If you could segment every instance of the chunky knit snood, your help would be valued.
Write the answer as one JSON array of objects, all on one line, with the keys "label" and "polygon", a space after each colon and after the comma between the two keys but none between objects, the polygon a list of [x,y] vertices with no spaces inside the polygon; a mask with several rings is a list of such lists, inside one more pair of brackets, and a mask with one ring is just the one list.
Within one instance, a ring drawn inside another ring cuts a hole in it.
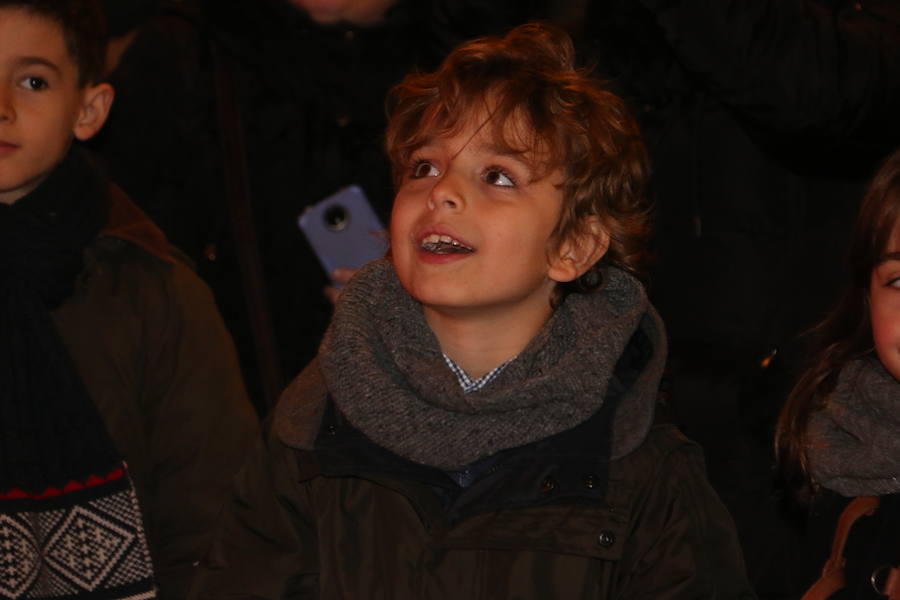
[{"label": "chunky knit snood", "polygon": [[446,365],[436,339],[424,319],[422,308],[403,290],[388,260],[381,260],[362,269],[343,292],[320,350],[319,365],[327,388],[338,408],[354,426],[376,443],[409,460],[443,469],[454,470],[505,449],[516,447],[565,431],[589,419],[603,404],[617,362],[638,327],[651,342],[650,358],[623,395],[613,424],[612,459],[636,449],[649,431],[666,354],[663,325],[647,299],[643,287],[632,277],[617,269],[607,269],[603,289],[593,294],[570,294],[522,353],[482,390],[465,394]]},{"label": "chunky knit snood", "polygon": [[849,362],[841,371],[836,387],[823,408],[812,415],[809,425],[807,455],[811,475],[817,483],[844,496],[881,495],[900,492],[900,385],[874,357]]}]

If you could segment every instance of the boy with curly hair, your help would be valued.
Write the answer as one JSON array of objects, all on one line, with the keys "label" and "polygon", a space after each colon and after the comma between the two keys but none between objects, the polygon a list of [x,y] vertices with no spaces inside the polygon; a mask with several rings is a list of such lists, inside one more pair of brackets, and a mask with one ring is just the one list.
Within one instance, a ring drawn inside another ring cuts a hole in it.
[{"label": "boy with curly hair", "polygon": [[571,40],[555,27],[526,24],[502,38],[477,39],[456,49],[435,73],[411,75],[391,92],[387,140],[397,191],[391,218],[389,257],[361,269],[342,294],[317,359],[291,384],[278,405],[266,445],[244,467],[213,547],[192,590],[194,597],[314,598],[725,598],[750,597],[732,522],[705,479],[699,450],[670,425],[655,424],[654,410],[666,353],[664,329],[639,280],[647,254],[648,212],[644,194],[645,156],[637,128],[621,101],[575,68]]}]

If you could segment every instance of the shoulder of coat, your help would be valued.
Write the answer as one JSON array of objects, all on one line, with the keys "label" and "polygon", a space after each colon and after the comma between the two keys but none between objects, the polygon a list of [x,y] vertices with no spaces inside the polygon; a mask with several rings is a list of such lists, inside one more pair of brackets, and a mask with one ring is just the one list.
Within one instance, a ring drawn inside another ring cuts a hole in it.
[{"label": "shoulder of coat", "polygon": [[314,446],[328,397],[327,388],[319,368],[317,359],[314,359],[288,386],[280,396],[273,413],[273,430],[280,440],[289,447],[301,450],[311,450]]}]

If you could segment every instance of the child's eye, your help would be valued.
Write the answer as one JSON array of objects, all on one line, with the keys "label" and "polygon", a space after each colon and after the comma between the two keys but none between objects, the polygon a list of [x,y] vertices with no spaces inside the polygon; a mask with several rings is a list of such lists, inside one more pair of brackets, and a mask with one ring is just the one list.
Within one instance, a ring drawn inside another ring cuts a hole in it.
[{"label": "child's eye", "polygon": [[886,286],[894,288],[900,290],[900,277],[893,277],[887,281]]},{"label": "child's eye", "polygon": [[411,170],[411,178],[417,179],[427,177],[433,177],[439,175],[439,172],[436,167],[426,160],[417,160],[414,164]]},{"label": "child's eye", "polygon": [[39,77],[33,76],[29,76],[24,78],[20,82],[20,84],[23,88],[34,91],[39,91],[45,89],[48,85],[45,79]]},{"label": "child's eye", "polygon": [[484,181],[491,185],[502,187],[515,187],[515,182],[512,177],[500,169],[495,168],[491,168],[484,174]]}]

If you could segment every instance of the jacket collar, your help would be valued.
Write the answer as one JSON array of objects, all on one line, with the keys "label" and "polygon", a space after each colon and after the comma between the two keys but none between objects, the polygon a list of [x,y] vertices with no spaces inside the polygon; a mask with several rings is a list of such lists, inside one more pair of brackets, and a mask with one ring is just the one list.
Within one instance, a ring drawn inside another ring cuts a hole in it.
[{"label": "jacket collar", "polygon": [[[443,470],[409,461],[375,444],[349,422],[331,402],[327,403],[314,452],[304,453],[301,462],[316,465],[305,473],[305,480],[319,474],[331,477],[356,477],[376,481],[401,493],[420,506],[434,505],[451,523],[476,514],[482,514],[502,509],[555,504],[577,504],[602,501],[606,493],[609,464],[608,430],[617,404],[611,401],[589,420],[570,430],[518,448],[506,450],[469,466],[482,472],[469,487],[460,487]],[[423,498],[423,488],[430,490],[429,498]]]},{"label": "jacket collar", "polygon": [[143,211],[134,204],[121,188],[114,184],[109,185],[109,210],[107,223],[100,233],[102,236],[113,237],[125,240],[134,244],[165,262],[174,263],[175,259],[172,255],[169,243],[164,234],[150,219]]}]

